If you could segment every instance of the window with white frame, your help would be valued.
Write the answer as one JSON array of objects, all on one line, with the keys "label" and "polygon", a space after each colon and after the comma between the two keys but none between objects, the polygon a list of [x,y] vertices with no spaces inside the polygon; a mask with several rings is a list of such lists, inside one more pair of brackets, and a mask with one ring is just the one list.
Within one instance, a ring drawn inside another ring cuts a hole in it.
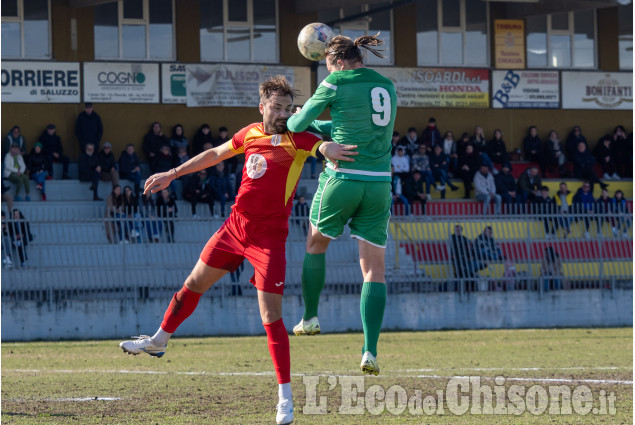
[{"label": "window with white frame", "polygon": [[526,34],[527,64],[528,68],[596,68],[596,33],[595,10],[581,10],[526,18]]},{"label": "window with white frame", "polygon": [[[387,58],[379,58],[372,54],[366,54],[364,60],[366,64],[373,65],[394,65],[393,46],[392,10],[384,8],[392,2],[385,2],[383,3],[374,3],[371,5],[365,4],[341,8],[327,9],[318,12],[318,20],[321,22],[336,22],[332,28],[336,33],[344,35],[354,40],[358,37],[364,35],[374,35],[379,33],[379,38],[383,40],[384,44],[377,49]],[[337,24],[338,20],[367,13],[371,13],[353,20],[345,20]],[[373,9],[378,11],[373,13]]]},{"label": "window with white frame", "polygon": [[622,70],[633,70],[633,8],[632,1],[627,4],[618,6],[618,29],[619,67]]},{"label": "window with white frame", "polygon": [[489,62],[488,29],[488,3],[481,0],[417,0],[416,7],[417,29],[416,39],[417,47],[417,65],[422,66],[442,65],[447,66],[487,66]]},{"label": "window with white frame", "polygon": [[202,62],[245,62],[274,63],[278,62],[277,0],[200,0],[200,56]]},{"label": "window with white frame", "polygon": [[174,5],[173,0],[120,0],[118,1],[95,6],[95,25],[94,29],[95,49],[95,59],[146,60],[175,60],[174,15]]},{"label": "window with white frame", "polygon": [[50,13],[50,5],[49,0],[1,0],[1,39],[2,59],[16,58],[43,59],[51,58]]}]

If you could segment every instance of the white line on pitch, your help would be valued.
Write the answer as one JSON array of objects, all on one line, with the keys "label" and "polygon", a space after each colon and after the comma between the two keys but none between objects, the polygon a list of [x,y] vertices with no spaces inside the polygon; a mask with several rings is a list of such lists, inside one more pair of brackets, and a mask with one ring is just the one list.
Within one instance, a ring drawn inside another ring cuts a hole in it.
[{"label": "white line on pitch", "polygon": [[424,372],[447,371],[513,371],[542,371],[546,370],[551,371],[584,370],[617,370],[622,369],[627,370],[631,370],[631,368],[623,367],[556,367],[552,368],[532,367],[516,368],[512,367],[506,368],[502,367],[492,368],[465,368],[457,367],[455,368],[432,368],[414,369],[392,370],[390,372]]},{"label": "white line on pitch", "polygon": [[[108,373],[131,374],[173,375],[214,376],[273,376],[274,372],[207,372],[203,371],[197,372],[181,372],[130,370],[47,370],[25,369],[7,369],[2,372],[31,373]],[[625,380],[597,379],[546,378],[518,377],[504,377],[506,381],[552,382],[574,383],[607,384],[633,385],[633,381]],[[421,375],[387,375],[386,378],[418,378],[439,379],[462,378],[465,376]],[[314,373],[292,373],[291,376],[328,376],[332,375],[343,376],[359,376],[357,375],[344,375],[333,372],[318,372]],[[480,379],[493,380],[496,377],[489,377],[481,376]]]}]

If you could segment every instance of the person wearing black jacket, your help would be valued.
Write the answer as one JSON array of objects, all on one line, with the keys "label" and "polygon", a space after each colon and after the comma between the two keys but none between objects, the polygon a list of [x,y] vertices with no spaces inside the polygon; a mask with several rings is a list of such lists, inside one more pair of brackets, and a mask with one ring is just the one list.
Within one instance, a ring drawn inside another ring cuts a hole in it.
[{"label": "person wearing black jacket", "polygon": [[504,164],[509,162],[508,156],[505,143],[502,138],[502,131],[497,128],[494,132],[493,138],[487,142],[487,146],[486,150],[487,154],[493,163],[498,164]]},{"label": "person wearing black jacket", "polygon": [[212,136],[211,130],[209,124],[203,124],[197,131],[193,139],[192,145],[193,155],[194,156],[204,151],[204,145],[208,142],[213,145],[215,140]]},{"label": "person wearing black jacket", "polygon": [[541,186],[540,195],[535,197],[532,202],[532,213],[535,214],[544,216],[543,220],[543,224],[545,231],[546,238],[556,237],[556,223],[553,216],[557,211],[556,204],[554,198],[549,196],[549,188],[546,186]]},{"label": "person wearing black jacket", "polygon": [[582,134],[580,126],[575,125],[572,130],[568,136],[566,141],[566,145],[567,157],[572,161],[576,154],[578,150],[578,146],[581,141],[585,145],[588,151],[588,144],[586,138]]},{"label": "person wearing black jacket", "polygon": [[86,102],[84,111],[78,115],[75,126],[75,134],[79,142],[81,152],[85,151],[85,147],[89,143],[93,144],[96,151],[98,151],[103,134],[103,125],[100,117],[93,109],[93,104],[89,102]]},{"label": "person wearing black jacket", "polygon": [[148,132],[144,137],[143,144],[143,150],[150,167],[153,174],[161,171],[156,169],[156,158],[163,145],[167,145],[169,150],[170,143],[169,139],[163,134],[160,122],[153,122]]},{"label": "person wearing black jacket", "polygon": [[28,259],[26,248],[33,239],[33,235],[31,233],[29,224],[20,210],[15,209],[12,211],[13,215],[13,221],[8,224],[8,233],[11,239],[13,245],[17,251],[21,263],[21,267],[26,267],[26,263]]},{"label": "person wearing black jacket", "polygon": [[126,219],[126,224],[125,229],[126,239],[129,239],[139,241],[140,233],[140,225],[139,220],[140,216],[139,211],[139,202],[137,197],[130,186],[125,186],[123,191],[122,200],[122,211]]},{"label": "person wearing black jacket", "polygon": [[[220,161],[213,169],[209,177],[209,182],[213,195],[213,200],[220,202],[220,216],[225,218],[225,207],[227,202],[231,202],[235,197],[232,185],[229,177],[225,170],[225,166],[224,161]],[[212,207],[213,209],[213,202]]]},{"label": "person wearing black jacket", "polygon": [[543,148],[541,139],[538,135],[538,131],[536,126],[532,126],[528,129],[528,133],[523,142],[524,153],[525,155],[525,160],[533,162],[538,162],[542,176],[544,177],[545,173],[545,159],[543,153]]},{"label": "person wearing black jacket", "polygon": [[465,193],[464,199],[470,199],[470,193],[472,189],[472,184],[475,174],[481,166],[481,159],[479,153],[475,151],[474,146],[468,143],[465,148],[464,152],[459,156],[458,169],[458,173],[463,181]]},{"label": "person wearing black jacket", "polygon": [[503,204],[520,204],[520,197],[516,190],[516,182],[510,172],[510,164],[504,164],[501,169],[501,170],[495,177],[496,192],[501,196]]},{"label": "person wearing black jacket", "polygon": [[213,214],[214,194],[211,186],[208,181],[207,171],[204,169],[199,171],[191,177],[183,191],[183,199],[191,203],[191,211],[193,217],[197,217],[196,208],[197,203],[207,203],[210,213]]},{"label": "person wearing black jacket", "polygon": [[98,156],[95,153],[95,148],[92,143],[88,143],[85,147],[84,153],[80,155],[78,162],[78,166],[79,182],[91,182],[90,190],[93,191],[93,200],[100,201],[104,199],[98,197],[98,187],[101,173],[101,169]]},{"label": "person wearing black jacket", "polygon": [[595,163],[595,159],[592,154],[587,151],[587,144],[581,141],[578,145],[574,157],[573,155],[574,171],[574,177],[583,180],[589,180],[591,183],[591,192],[593,189],[593,184],[597,183],[603,188],[609,187],[608,185],[600,181],[593,169]]},{"label": "person wearing black jacket", "polygon": [[547,139],[544,144],[543,152],[545,156],[545,161],[548,166],[551,167],[557,166],[560,176],[563,177],[569,173],[564,169],[565,157],[565,152],[563,144],[559,139],[559,135],[555,130],[551,130]]},{"label": "person wearing black jacket", "polygon": [[69,157],[63,154],[63,149],[60,137],[56,133],[56,128],[55,124],[49,124],[40,136],[39,141],[42,145],[44,153],[47,155],[49,164],[48,174],[52,179],[53,173],[53,162],[62,163],[63,167],[63,172],[62,179],[70,179],[68,174],[69,164]]},{"label": "person wearing black jacket", "polygon": [[156,202],[157,216],[163,218],[163,225],[167,231],[167,242],[174,243],[174,219],[177,215],[178,209],[175,201],[170,192],[169,188],[161,190]]},{"label": "person wearing black jacket", "polygon": [[134,144],[128,144],[125,150],[121,152],[118,163],[119,167],[119,172],[120,178],[130,180],[134,182],[134,189],[135,195],[139,196],[140,192],[141,171],[139,159],[135,152]]},{"label": "person wearing black jacket", "polygon": [[41,143],[37,142],[32,149],[27,161],[27,169],[31,179],[36,181],[36,189],[41,190],[42,200],[46,202],[45,183],[48,174],[49,164],[47,155],[43,152]]},{"label": "person wearing black jacket", "polygon": [[112,147],[110,143],[105,142],[103,148],[97,155],[99,160],[99,164],[101,168],[100,176],[101,180],[106,181],[112,181],[113,187],[119,184],[119,173],[117,169],[117,163],[114,155],[112,152]]},{"label": "person wearing black jacket", "polygon": [[613,135],[608,134],[599,139],[594,149],[593,154],[595,157],[597,162],[601,164],[604,179],[621,179],[617,172],[616,160],[615,155],[616,153],[613,144]]}]

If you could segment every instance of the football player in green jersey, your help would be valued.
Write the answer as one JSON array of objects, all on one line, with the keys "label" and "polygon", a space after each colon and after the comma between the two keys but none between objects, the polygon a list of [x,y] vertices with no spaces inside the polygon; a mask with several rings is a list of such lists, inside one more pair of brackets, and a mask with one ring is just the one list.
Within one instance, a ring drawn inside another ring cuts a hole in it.
[{"label": "football player in green jersey", "polygon": [[[391,202],[391,143],[396,112],[397,100],[393,82],[363,65],[362,48],[379,57],[385,57],[374,48],[384,43],[375,36],[363,36],[353,40],[341,35],[333,38],[326,48],[326,64],[330,74],[320,85],[315,93],[297,113],[288,119],[287,125],[291,131],[301,131],[309,127],[322,133],[330,135],[336,143],[356,145],[358,154],[353,162],[347,162],[344,166],[328,161],[326,170],[320,175],[318,188],[313,199],[310,216],[311,228],[307,241],[307,251],[303,264],[302,283],[305,311],[302,320],[293,330],[298,335],[313,335],[321,332],[317,317],[319,298],[325,282],[325,253],[330,241],[341,235],[345,224],[349,225],[352,237],[358,239],[360,264],[364,280],[360,307],[364,333],[361,368],[364,373],[377,375],[379,371],[376,358],[378,340],[386,302],[385,265],[385,250]],[[326,108],[330,108],[331,121],[315,121]]]}]

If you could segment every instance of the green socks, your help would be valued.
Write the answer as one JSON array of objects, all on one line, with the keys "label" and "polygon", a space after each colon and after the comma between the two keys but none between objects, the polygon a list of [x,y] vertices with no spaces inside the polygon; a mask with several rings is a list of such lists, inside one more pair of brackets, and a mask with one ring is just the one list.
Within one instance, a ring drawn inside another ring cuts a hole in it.
[{"label": "green socks", "polygon": [[305,310],[303,316],[304,320],[308,320],[313,317],[317,317],[318,313],[318,307],[320,295],[325,283],[326,266],[325,265],[325,254],[312,254],[306,253],[303,264],[302,277],[302,293],[305,306]]},{"label": "green socks", "polygon": [[362,350],[362,354],[369,350],[373,356],[377,356],[377,344],[382,324],[386,301],[386,284],[374,282],[364,282],[361,293],[360,310],[364,333],[364,346]]}]

